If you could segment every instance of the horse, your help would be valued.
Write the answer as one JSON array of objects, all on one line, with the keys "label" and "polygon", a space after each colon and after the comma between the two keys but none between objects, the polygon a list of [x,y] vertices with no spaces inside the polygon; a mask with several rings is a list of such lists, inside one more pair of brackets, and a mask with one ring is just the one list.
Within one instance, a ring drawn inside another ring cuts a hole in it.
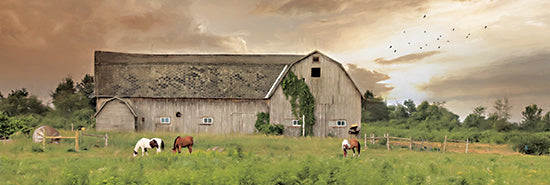
[{"label": "horse", "polygon": [[190,154],[191,152],[192,154],[193,138],[194,137],[189,136],[181,137],[179,136],[175,139],[174,144],[172,149],[174,154],[175,154],[177,149],[178,153],[181,153],[181,148],[183,148],[187,147]]},{"label": "horse", "polygon": [[133,151],[133,155],[134,157],[137,156],[138,152],[137,151],[140,147],[142,150],[142,156],[144,156],[144,152],[147,156],[148,155],[147,150],[149,148],[157,148],[157,152],[159,146],[156,140],[152,139],[142,138],[136,143],[135,147]]},{"label": "horse", "polygon": [[355,156],[355,148],[357,148],[357,151],[358,155],[356,156],[360,156],[360,144],[356,139],[352,139],[348,141],[349,140],[344,139],[342,143],[342,148],[344,155],[344,157],[347,157],[347,151],[348,149],[352,149],[353,153],[353,156]]},{"label": "horse", "polygon": [[164,147],[165,145],[162,139],[158,138],[152,138],[153,141],[154,139],[157,143],[158,145],[159,143],[159,147],[157,147],[157,153],[160,153],[163,149],[164,151]]}]

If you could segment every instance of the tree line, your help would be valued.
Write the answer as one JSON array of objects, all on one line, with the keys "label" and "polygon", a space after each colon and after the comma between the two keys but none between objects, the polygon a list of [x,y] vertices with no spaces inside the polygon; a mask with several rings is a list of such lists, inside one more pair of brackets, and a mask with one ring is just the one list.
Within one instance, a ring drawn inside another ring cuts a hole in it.
[{"label": "tree line", "polygon": [[11,135],[19,131],[28,134],[36,127],[40,125],[48,125],[57,128],[63,128],[70,129],[72,123],[75,128],[92,126],[95,122],[93,116],[96,110],[96,101],[93,96],[94,88],[93,76],[87,74],[78,82],[74,82],[70,75],[60,82],[54,91],[49,94],[52,99],[53,107],[48,106],[35,96],[30,94],[26,88],[12,90],[6,97],[0,93],[0,139],[6,139]]},{"label": "tree line", "polygon": [[535,104],[526,106],[521,113],[523,118],[520,122],[510,122],[510,112],[511,106],[507,98],[497,98],[493,104],[494,112],[487,112],[487,107],[481,106],[476,106],[468,116],[461,122],[458,115],[444,107],[445,102],[435,102],[431,103],[424,101],[418,105],[411,99],[405,100],[403,104],[389,105],[380,97],[375,97],[373,92],[367,90],[362,101],[362,122],[366,123],[379,122],[383,123],[389,126],[407,129],[434,130],[438,131],[443,130],[449,131],[465,129],[482,131],[487,130],[494,130],[500,132],[509,132],[515,130],[534,132],[550,131],[550,111],[543,115],[543,110]]}]

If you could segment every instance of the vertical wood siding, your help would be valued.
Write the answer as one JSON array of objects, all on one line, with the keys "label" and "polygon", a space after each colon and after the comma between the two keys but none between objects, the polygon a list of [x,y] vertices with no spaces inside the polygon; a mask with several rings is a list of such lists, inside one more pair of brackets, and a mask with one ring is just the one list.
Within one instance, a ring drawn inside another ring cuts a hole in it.
[{"label": "vertical wood siding", "polygon": [[[149,131],[153,132],[160,131],[170,132],[189,133],[207,132],[215,134],[238,133],[250,134],[255,132],[255,128],[256,114],[260,112],[268,112],[268,106],[267,100],[240,100],[186,99],[159,99],[137,98],[130,98],[138,115],[138,131]],[[170,117],[170,124],[160,124],[160,117]],[[203,124],[202,122],[205,117],[213,118],[213,124]],[[181,112],[181,117],[176,116],[177,112]]]}]

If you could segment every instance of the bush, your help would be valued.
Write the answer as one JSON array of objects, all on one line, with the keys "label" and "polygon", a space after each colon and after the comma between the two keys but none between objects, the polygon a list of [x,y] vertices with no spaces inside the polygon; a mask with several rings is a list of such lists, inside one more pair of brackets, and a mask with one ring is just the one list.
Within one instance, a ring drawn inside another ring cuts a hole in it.
[{"label": "bush", "polygon": [[269,121],[269,113],[268,113],[261,112],[257,114],[257,119],[255,125],[255,127],[259,133],[261,133],[271,135],[269,134],[278,135],[282,135],[284,131],[284,126],[281,124],[270,124]]},{"label": "bush", "polygon": [[538,155],[549,154],[550,144],[550,139],[548,136],[537,134],[533,134],[531,135],[526,135],[515,141],[514,147],[518,152],[526,154],[534,155]]}]

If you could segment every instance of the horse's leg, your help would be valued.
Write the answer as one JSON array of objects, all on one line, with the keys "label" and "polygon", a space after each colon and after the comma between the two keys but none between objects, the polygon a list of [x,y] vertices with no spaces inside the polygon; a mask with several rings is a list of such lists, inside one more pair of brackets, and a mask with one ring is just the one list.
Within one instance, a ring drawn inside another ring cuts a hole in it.
[{"label": "horse's leg", "polygon": [[345,148],[343,151],[344,155],[343,153],[344,157],[347,157],[347,150]]},{"label": "horse's leg", "polygon": [[147,148],[144,148],[145,154],[148,156]]},{"label": "horse's leg", "polygon": [[188,145],[188,150],[191,155],[192,151],[192,145],[190,145],[189,147]]},{"label": "horse's leg", "polygon": [[182,146],[178,145],[178,153],[181,153],[181,150]]},{"label": "horse's leg", "polygon": [[355,148],[356,147],[352,148],[353,154],[354,158],[356,154],[355,153]]}]

